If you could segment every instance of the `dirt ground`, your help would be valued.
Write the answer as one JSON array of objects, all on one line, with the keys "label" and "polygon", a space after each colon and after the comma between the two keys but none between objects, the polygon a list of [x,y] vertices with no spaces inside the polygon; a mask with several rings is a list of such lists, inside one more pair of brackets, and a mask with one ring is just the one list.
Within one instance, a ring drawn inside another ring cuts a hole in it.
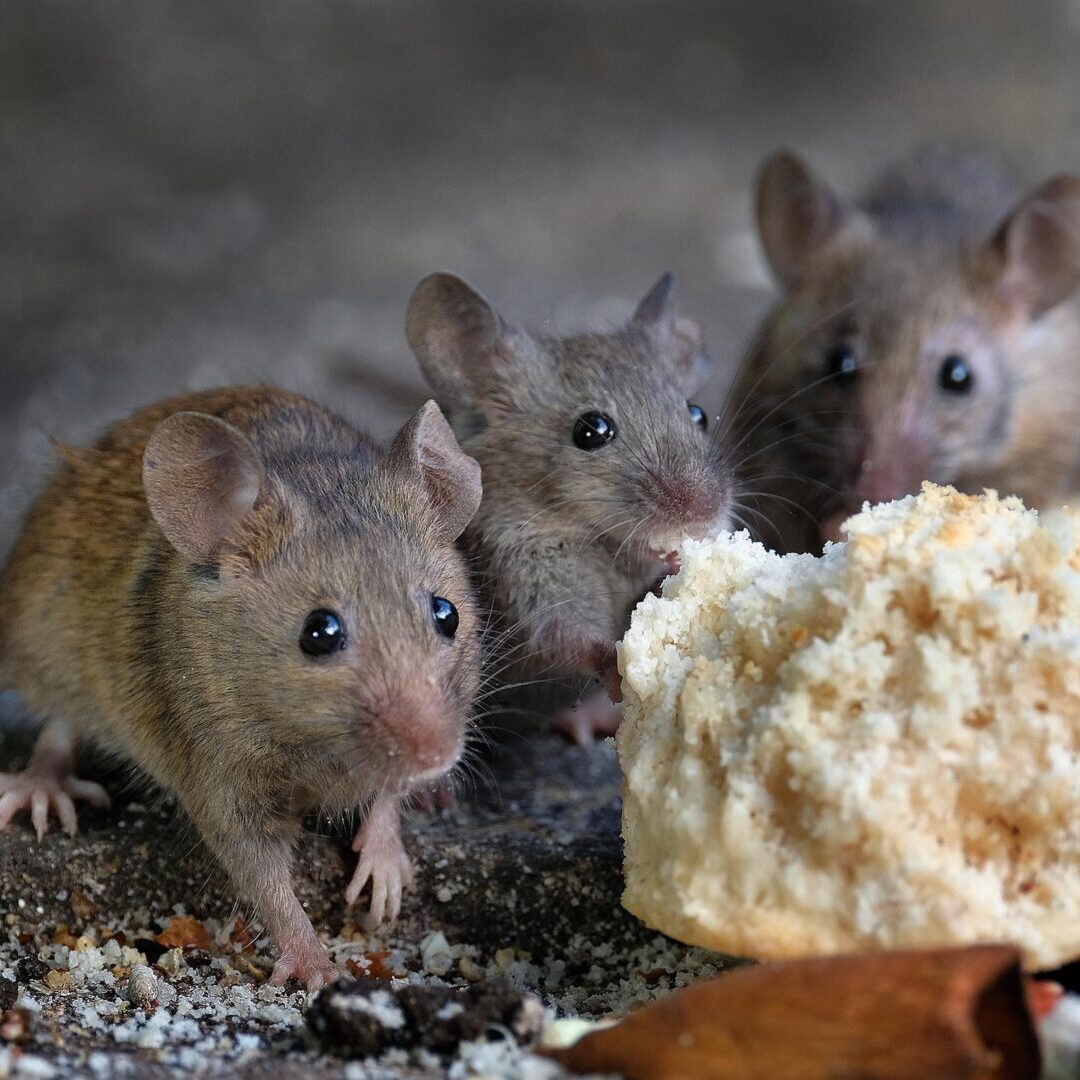
[{"label": "dirt ground", "polygon": [[[314,394],[386,436],[427,396],[401,330],[410,289],[431,269],[451,269],[476,283],[512,318],[540,326],[606,325],[621,318],[664,269],[677,272],[680,310],[701,320],[719,369],[705,401],[718,406],[730,371],[772,295],[751,228],[751,189],[756,164],[779,145],[797,147],[843,190],[853,192],[887,160],[922,142],[947,141],[999,153],[1026,180],[1080,164],[1080,2],[1072,0],[856,4],[843,0],[703,3],[560,0],[248,0],[203,6],[171,0],[8,0],[0,43],[0,553],[51,463],[50,437],[85,443],[110,420],[165,394],[239,380],[271,381]],[[423,971],[416,941],[436,928],[480,965],[502,964],[553,1008],[593,1015],[717,968],[722,961],[674,950],[619,909],[618,778],[609,748],[578,752],[541,741],[492,762],[495,783],[453,813],[413,821],[410,834],[427,870],[394,940],[402,970]],[[25,827],[0,839],[0,902],[10,949],[25,951],[72,919],[71,889],[92,880],[114,906],[90,918],[94,932],[125,919],[159,927],[176,905],[225,926],[233,909],[219,888],[204,889],[205,857],[154,807],[88,817],[85,838],[33,844]],[[70,1074],[110,1075],[123,1057],[132,1075],[208,1067],[214,1045],[182,1058],[207,1032],[161,1046],[116,1044],[43,993],[39,1052]],[[251,1004],[256,1042],[238,1043],[235,1016],[218,1029],[221,1069],[281,1072],[290,1052],[308,1076],[315,1060],[293,1044],[296,1005],[282,998]],[[305,898],[334,935],[346,924],[338,899],[346,870],[341,838],[314,837],[306,854]],[[17,702],[1,696],[0,730],[18,714]],[[12,761],[12,740],[0,743],[0,766]]]}]

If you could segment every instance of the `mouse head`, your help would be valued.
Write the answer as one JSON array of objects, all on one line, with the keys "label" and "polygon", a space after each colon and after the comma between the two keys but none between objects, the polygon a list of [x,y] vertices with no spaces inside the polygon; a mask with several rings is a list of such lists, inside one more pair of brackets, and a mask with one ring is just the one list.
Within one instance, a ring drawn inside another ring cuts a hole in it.
[{"label": "mouse head", "polygon": [[697,325],[675,315],[672,275],[663,275],[625,325],[615,331],[558,338],[531,334],[506,322],[481,295],[459,278],[441,272],[425,278],[415,290],[408,309],[406,333],[428,381],[448,407],[460,438],[482,465],[486,495],[480,515],[485,524],[529,525],[560,540],[597,545],[635,565],[670,553],[683,536],[708,534],[726,525],[729,489],[716,444],[710,437],[706,414],[691,398],[710,370]]},{"label": "mouse head", "polygon": [[786,439],[791,464],[824,475],[823,500],[816,508],[826,539],[836,539],[839,523],[865,501],[885,501],[916,491],[924,479],[977,491],[1006,463],[1015,441],[1021,395],[1045,381],[1045,372],[1066,362],[1073,343],[1061,305],[1080,284],[1080,178],[1058,175],[1016,203],[988,234],[971,239],[932,204],[900,225],[846,204],[793,154],[780,153],[764,164],[757,189],[757,218],[763,250],[787,295],[748,362],[741,381],[775,412],[767,427],[770,437]]},{"label": "mouse head", "polygon": [[251,438],[216,416],[183,411],[160,423],[144,454],[144,486],[151,514],[175,551],[175,603],[185,611],[182,646],[197,700],[210,704],[216,716],[232,718],[256,754],[264,746],[282,747],[298,768],[310,760],[347,768],[362,793],[389,782],[404,788],[452,768],[461,753],[478,685],[478,620],[466,567],[454,544],[481,501],[479,466],[461,451],[437,405],[429,401],[403,428],[384,455],[328,414],[316,412],[304,446],[281,455],[260,452]]}]

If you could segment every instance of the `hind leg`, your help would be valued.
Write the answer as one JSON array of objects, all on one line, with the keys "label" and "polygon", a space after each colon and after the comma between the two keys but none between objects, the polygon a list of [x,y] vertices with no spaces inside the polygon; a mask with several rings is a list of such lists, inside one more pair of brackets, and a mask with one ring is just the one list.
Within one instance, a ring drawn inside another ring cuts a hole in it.
[{"label": "hind leg", "polygon": [[49,812],[53,811],[67,835],[74,836],[77,831],[77,818],[74,801],[82,800],[99,807],[109,807],[109,796],[99,784],[77,778],[74,774],[74,742],[67,723],[54,720],[46,723],[39,735],[29,763],[22,773],[0,773],[0,831],[7,831],[14,815],[22,810],[28,810],[39,841],[47,831]]},{"label": "hind leg", "polygon": [[595,741],[614,735],[618,729],[622,718],[622,706],[613,702],[609,694],[597,693],[584,698],[574,705],[558,712],[552,717],[551,726],[553,731],[579,746],[589,746]]}]

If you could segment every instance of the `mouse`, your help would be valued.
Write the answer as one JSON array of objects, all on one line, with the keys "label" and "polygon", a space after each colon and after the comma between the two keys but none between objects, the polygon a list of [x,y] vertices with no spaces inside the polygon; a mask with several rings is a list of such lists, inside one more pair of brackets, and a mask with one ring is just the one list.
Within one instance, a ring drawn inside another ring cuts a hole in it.
[{"label": "mouse", "polygon": [[345,893],[350,905],[371,881],[370,921],[396,917],[413,870],[400,833],[401,800],[453,770],[467,742],[480,675],[480,621],[468,568],[456,541],[481,501],[480,466],[461,450],[435,401],[426,402],[385,448],[310,399],[281,389],[251,385],[187,394],[144,408],[109,429],[89,450],[60,446],[60,464],[29,513],[0,578],[0,683],[14,688],[44,724],[25,772],[0,774],[0,828],[26,809],[41,840],[52,814],[72,836],[77,828],[76,801],[108,805],[103,788],[75,775],[74,750],[84,739],[127,762],[175,796],[243,900],[254,905],[275,947],[274,983],[294,977],[316,990],[338,974],[292,887],[292,862],[304,815],[366,812],[352,844],[360,859]]},{"label": "mouse", "polygon": [[[728,526],[731,487],[720,434],[693,398],[712,370],[698,323],[676,314],[673,275],[665,273],[638,304],[629,320],[609,331],[558,336],[530,331],[504,318],[478,290],[456,275],[440,271],[424,278],[413,292],[406,314],[406,338],[464,450],[480,463],[483,482],[482,504],[461,539],[481,582],[481,595],[493,614],[489,648],[493,679],[525,685],[523,695],[538,700],[559,731],[583,743],[613,731],[619,720],[616,643],[627,627],[632,609],[661,576],[677,568],[679,546],[685,538],[711,535]],[[608,694],[585,692],[599,682]]]},{"label": "mouse", "polygon": [[760,538],[781,551],[820,552],[825,542],[843,539],[842,523],[863,506],[917,493],[924,479],[974,494],[990,488],[1042,509],[1076,496],[1080,456],[1080,330],[1076,294],[1080,279],[1080,177],[1061,173],[1023,192],[1000,165],[985,157],[939,146],[915,152],[887,169],[859,200],[847,201],[792,151],[781,151],[764,162],[756,184],[758,239],[782,293],[746,352],[731,393],[732,441],[740,494]]}]

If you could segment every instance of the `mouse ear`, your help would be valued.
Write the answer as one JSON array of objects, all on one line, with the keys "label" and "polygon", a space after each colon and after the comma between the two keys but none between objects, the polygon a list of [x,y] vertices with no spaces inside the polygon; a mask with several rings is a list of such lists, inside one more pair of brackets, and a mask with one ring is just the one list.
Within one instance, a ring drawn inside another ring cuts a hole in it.
[{"label": "mouse ear", "polygon": [[393,439],[387,463],[414,475],[427,492],[430,501],[439,516],[441,526],[449,540],[456,540],[476,513],[482,496],[480,465],[462,450],[436,401],[428,400]]},{"label": "mouse ear", "polygon": [[712,360],[703,349],[703,335],[700,325],[693,320],[675,315],[674,276],[671,272],[665,272],[637,306],[630,323],[642,329],[651,337],[658,354],[669,359],[685,392],[691,392],[701,385],[712,369]]},{"label": "mouse ear", "polygon": [[150,512],[170,543],[184,556],[196,562],[213,561],[253,507],[262,485],[263,467],[255,448],[246,436],[231,425],[211,415],[195,412],[179,412],[163,420],[152,433],[143,455],[143,483]]},{"label": "mouse ear", "polygon": [[491,370],[504,355],[501,347],[508,334],[508,328],[489,302],[466,282],[452,274],[441,272],[426,276],[416,287],[409,301],[406,318],[406,336],[430,385],[443,400],[455,406],[468,406],[475,400]]},{"label": "mouse ear", "polygon": [[802,279],[811,263],[850,220],[852,214],[828,185],[814,175],[797,154],[785,150],[774,154],[763,163],[758,176],[756,194],[756,214],[759,237],[766,257],[779,282],[787,289]]},{"label": "mouse ear", "polygon": [[675,320],[674,275],[669,270],[662,275],[638,304],[632,317],[633,322],[655,334],[669,337],[674,334]]},{"label": "mouse ear", "polygon": [[673,359],[677,375],[684,393],[689,394],[697,390],[707,380],[713,369],[713,360],[704,349],[702,327],[694,320],[680,316],[675,319],[675,346],[672,351]]},{"label": "mouse ear", "polygon": [[1032,317],[1064,301],[1080,284],[1080,177],[1064,174],[1051,178],[1025,197],[1009,214],[983,250],[983,266],[1000,298],[1008,304],[1019,306]]}]

